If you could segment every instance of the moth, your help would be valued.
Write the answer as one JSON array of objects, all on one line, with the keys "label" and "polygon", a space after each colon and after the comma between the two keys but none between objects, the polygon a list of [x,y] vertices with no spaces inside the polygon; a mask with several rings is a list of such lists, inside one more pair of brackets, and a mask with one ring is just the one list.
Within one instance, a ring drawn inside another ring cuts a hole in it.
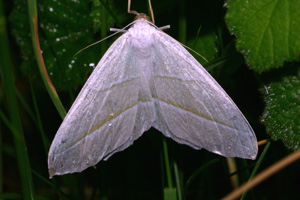
[{"label": "moth", "polygon": [[255,159],[258,150],[256,137],[251,127],[239,109],[222,88],[191,54],[177,41],[165,33],[151,22],[146,19],[146,15],[131,11],[129,2],[128,11],[137,15],[137,19],[132,23],[130,28],[111,45],[94,70],[83,87],[59,128],[50,148],[48,162],[50,177],[69,173],[80,172],[91,166],[95,165],[102,159],[106,160],[115,153],[123,150],[129,146],[145,132],[152,127],[181,144],[187,145],[195,149],[204,149],[223,156]]}]

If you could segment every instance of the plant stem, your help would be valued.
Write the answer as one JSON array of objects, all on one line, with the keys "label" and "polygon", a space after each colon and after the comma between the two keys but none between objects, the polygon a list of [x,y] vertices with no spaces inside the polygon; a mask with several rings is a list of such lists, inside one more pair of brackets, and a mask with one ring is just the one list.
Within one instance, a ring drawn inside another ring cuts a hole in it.
[{"label": "plant stem", "polygon": [[32,43],[35,54],[35,55],[40,72],[43,81],[45,85],[49,95],[56,108],[62,119],[66,116],[66,112],[62,104],[54,87],[49,77],[42,55],[39,41],[38,32],[38,24],[37,11],[37,7],[36,0],[28,0],[28,9],[29,21],[31,33]]},{"label": "plant stem", "polygon": [[170,165],[169,161],[168,152],[166,138],[163,138],[163,146],[164,154],[165,162],[166,172],[167,176],[168,188],[173,188],[172,178],[171,175]]}]

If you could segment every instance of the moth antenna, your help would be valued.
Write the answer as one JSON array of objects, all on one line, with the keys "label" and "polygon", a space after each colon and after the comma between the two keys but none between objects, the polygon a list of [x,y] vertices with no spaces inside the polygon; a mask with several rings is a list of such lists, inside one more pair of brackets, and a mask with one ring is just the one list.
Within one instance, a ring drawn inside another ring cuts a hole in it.
[{"label": "moth antenna", "polygon": [[[131,9],[131,0],[128,0],[128,13],[133,14],[138,16],[141,14],[137,12],[138,11],[132,10]],[[148,0],[150,15],[151,15],[152,23],[155,24],[154,16],[152,7],[151,2],[151,0]],[[143,16],[142,16],[142,18],[147,18]]]},{"label": "moth antenna", "polygon": [[188,49],[193,52],[199,56],[207,62],[209,62],[206,58],[191,48],[186,45],[185,45],[182,43],[180,43],[181,45],[187,49]]},{"label": "moth antenna", "polygon": [[151,0],[148,0],[150,13],[151,15],[152,23],[155,24],[154,16],[152,7],[151,2]]},{"label": "moth antenna", "polygon": [[132,25],[134,22],[131,22],[131,23],[125,26],[124,28],[120,29],[111,28],[110,31],[116,31],[116,32],[102,39],[87,46],[80,50],[76,53],[73,55],[75,56],[77,55],[86,49],[105,40],[121,32],[126,32],[126,30],[125,29]]}]

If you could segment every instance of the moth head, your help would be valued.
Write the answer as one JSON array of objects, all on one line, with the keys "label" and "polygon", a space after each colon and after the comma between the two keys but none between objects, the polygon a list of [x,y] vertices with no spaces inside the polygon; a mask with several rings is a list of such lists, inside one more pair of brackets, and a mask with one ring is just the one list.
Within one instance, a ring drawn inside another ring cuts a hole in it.
[{"label": "moth head", "polygon": [[148,21],[152,22],[149,17],[145,14],[144,13],[140,13],[136,15],[135,20],[141,19],[142,18],[147,20]]}]

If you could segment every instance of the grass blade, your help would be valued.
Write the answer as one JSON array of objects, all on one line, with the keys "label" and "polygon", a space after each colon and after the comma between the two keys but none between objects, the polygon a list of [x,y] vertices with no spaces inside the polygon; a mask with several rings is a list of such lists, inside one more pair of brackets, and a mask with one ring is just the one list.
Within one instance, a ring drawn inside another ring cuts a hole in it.
[{"label": "grass blade", "polygon": [[44,60],[42,56],[39,40],[38,33],[38,25],[36,0],[28,0],[28,11],[30,27],[32,40],[33,50],[34,48],[35,55],[37,62],[43,81],[50,96],[50,97],[54,104],[62,119],[66,116],[66,112],[62,104],[54,87],[50,79],[47,71],[45,65]]},{"label": "grass blade", "polygon": [[26,143],[23,132],[20,118],[18,110],[17,101],[15,92],[14,77],[12,69],[13,69],[13,66],[10,54],[7,32],[6,31],[6,21],[3,9],[2,1],[0,1],[0,16],[1,22],[0,27],[2,27],[0,30],[0,41],[1,45],[0,50],[0,65],[3,77],[2,76],[4,88],[7,100],[7,107],[9,114],[9,119],[12,125],[16,130],[16,134],[13,134],[14,141],[15,145],[17,159],[20,175],[23,194],[23,199],[35,199],[34,188],[32,178],[30,165],[28,156],[27,151]]}]

